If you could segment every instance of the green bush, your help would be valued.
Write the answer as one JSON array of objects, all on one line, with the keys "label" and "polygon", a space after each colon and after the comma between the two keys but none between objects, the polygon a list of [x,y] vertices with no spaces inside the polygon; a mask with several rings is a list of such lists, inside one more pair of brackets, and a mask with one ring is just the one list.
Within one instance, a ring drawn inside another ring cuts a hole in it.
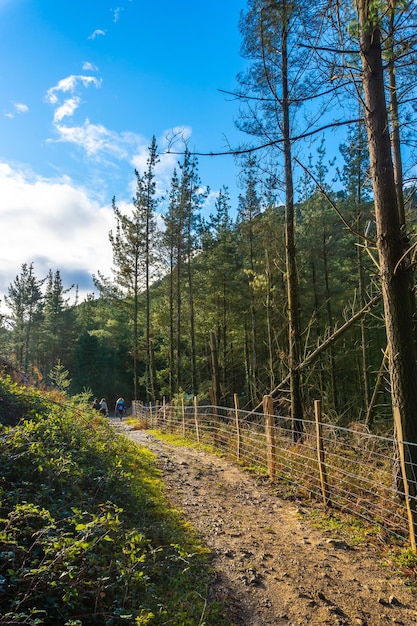
[{"label": "green bush", "polygon": [[194,534],[177,513],[169,509],[163,496],[163,488],[152,453],[115,434],[107,419],[98,416],[88,407],[80,407],[69,400],[18,387],[9,381],[0,379],[0,405],[7,424],[10,420],[7,410],[20,417],[17,426],[0,426],[0,621],[53,625],[85,626],[103,624],[169,625],[224,624],[218,606],[205,602],[209,583],[208,556]]}]

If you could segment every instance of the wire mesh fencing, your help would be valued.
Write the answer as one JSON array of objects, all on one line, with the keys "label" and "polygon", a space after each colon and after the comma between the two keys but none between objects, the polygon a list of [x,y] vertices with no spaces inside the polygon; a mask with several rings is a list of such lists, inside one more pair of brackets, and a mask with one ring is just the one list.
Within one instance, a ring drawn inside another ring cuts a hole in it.
[{"label": "wire mesh fencing", "polygon": [[358,423],[349,429],[317,420],[303,420],[303,431],[294,436],[294,425],[288,417],[264,412],[250,412],[238,409],[208,405],[203,406],[195,404],[191,406],[180,406],[146,407],[138,404],[135,408],[136,417],[146,421],[147,427],[159,429],[214,448],[229,458],[274,481],[278,481],[308,498],[319,500],[327,506],[357,516],[375,527],[380,534],[388,533],[404,540],[408,538],[415,549],[416,511],[417,505],[414,491],[410,494],[407,483],[401,472],[399,443],[404,446],[407,475],[417,476],[416,466],[409,460],[417,457],[417,444],[404,443],[392,438],[378,436],[369,432],[365,425]]}]

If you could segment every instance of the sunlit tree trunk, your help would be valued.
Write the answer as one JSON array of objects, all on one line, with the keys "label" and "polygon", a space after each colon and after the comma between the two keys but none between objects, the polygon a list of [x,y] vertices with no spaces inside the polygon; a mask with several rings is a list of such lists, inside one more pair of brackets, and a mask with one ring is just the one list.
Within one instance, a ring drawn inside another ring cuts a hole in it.
[{"label": "sunlit tree trunk", "polygon": [[294,439],[298,441],[303,431],[303,409],[301,395],[301,384],[299,368],[301,345],[298,278],[297,273],[295,247],[294,222],[294,196],[290,132],[290,111],[288,81],[288,52],[287,48],[288,38],[288,23],[286,13],[291,11],[290,7],[283,1],[282,18],[281,52],[282,64],[281,68],[282,90],[282,125],[284,160],[285,190],[285,217],[286,251],[287,287],[288,305],[289,331],[290,398],[291,402],[291,411]]},{"label": "sunlit tree trunk", "polygon": [[[405,441],[417,444],[417,419],[416,415],[417,399],[417,360],[415,344],[413,340],[413,313],[409,287],[411,267],[405,254],[405,245],[398,209],[385,97],[380,31],[375,16],[375,7],[371,7],[368,0],[359,0],[357,5],[361,38],[360,44],[366,125],[368,134],[371,174],[374,196],[380,278],[384,304],[385,323],[388,342],[392,401],[392,406],[400,413],[402,428],[402,436]],[[417,464],[417,446],[411,446],[408,452],[407,465],[410,475],[410,485],[415,496],[415,478],[411,475]]]}]

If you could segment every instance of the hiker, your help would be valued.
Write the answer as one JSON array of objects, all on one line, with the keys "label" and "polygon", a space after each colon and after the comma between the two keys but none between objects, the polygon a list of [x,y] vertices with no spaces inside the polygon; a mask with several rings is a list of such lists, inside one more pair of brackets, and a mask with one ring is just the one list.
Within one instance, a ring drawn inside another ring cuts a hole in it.
[{"label": "hiker", "polygon": [[108,406],[105,398],[102,398],[99,404],[100,404],[100,411],[103,415],[108,416],[109,412],[108,410]]},{"label": "hiker", "polygon": [[120,397],[116,402],[115,409],[115,416],[122,420],[123,414],[124,416],[125,407],[125,403],[124,398]]},{"label": "hiker", "polygon": [[100,402],[99,404],[98,398],[95,398],[93,403],[92,404],[92,408],[98,411],[102,410],[101,409]]}]

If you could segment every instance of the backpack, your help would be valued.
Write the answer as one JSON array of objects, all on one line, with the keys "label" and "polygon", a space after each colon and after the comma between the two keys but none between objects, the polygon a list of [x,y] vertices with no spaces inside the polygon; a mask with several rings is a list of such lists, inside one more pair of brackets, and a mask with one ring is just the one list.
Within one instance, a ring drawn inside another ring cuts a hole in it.
[{"label": "backpack", "polygon": [[121,402],[120,401],[117,405],[117,410],[119,411],[123,411],[124,407],[123,403]]}]

